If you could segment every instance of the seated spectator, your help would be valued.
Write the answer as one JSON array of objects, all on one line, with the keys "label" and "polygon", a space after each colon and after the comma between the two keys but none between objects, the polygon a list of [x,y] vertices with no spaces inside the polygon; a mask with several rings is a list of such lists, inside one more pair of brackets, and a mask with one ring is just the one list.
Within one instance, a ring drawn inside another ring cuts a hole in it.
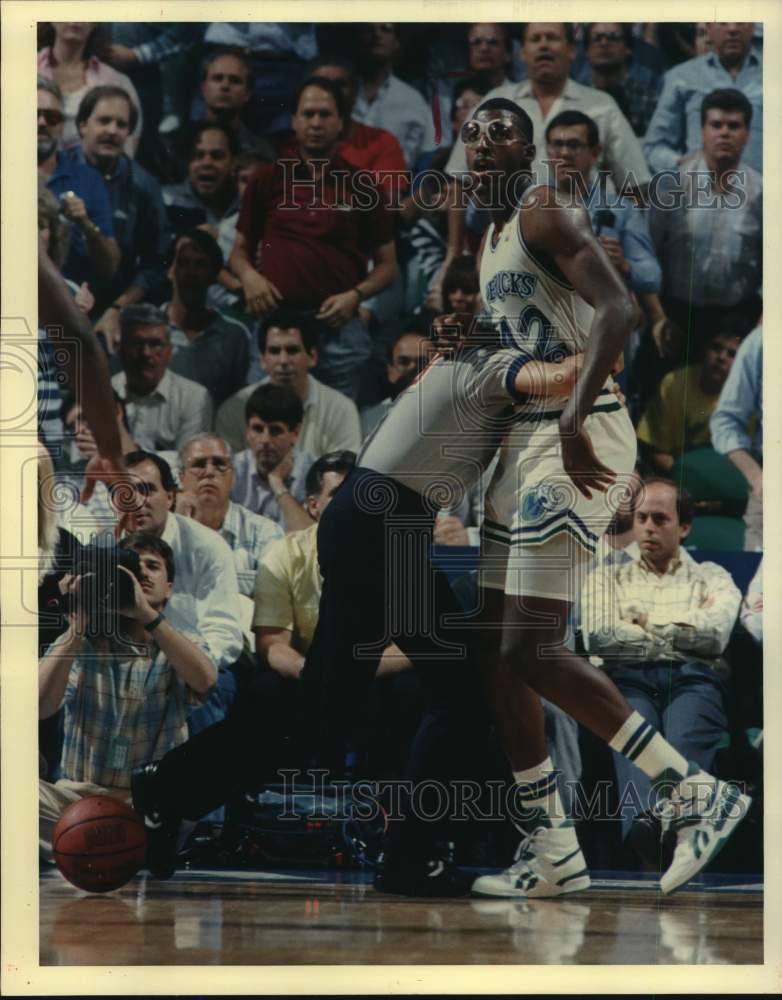
[{"label": "seated spectator", "polygon": [[662,82],[661,74],[646,63],[634,57],[634,41],[631,23],[588,23],[584,29],[584,39],[586,60],[576,78],[580,83],[606,92],[614,99],[638,137],[643,137],[656,106]]},{"label": "seated spectator", "polygon": [[[372,351],[369,333],[357,315],[361,302],[389,286],[397,274],[391,217],[380,200],[366,211],[366,183],[360,203],[358,189],[352,189],[357,173],[335,154],[346,116],[343,92],[330,80],[309,77],[298,90],[293,121],[298,148],[298,162],[283,161],[261,166],[251,179],[244,195],[230,267],[242,283],[246,307],[252,315],[265,315],[281,304],[313,310],[316,319],[325,327],[318,370],[321,380],[355,399],[362,367]],[[313,203],[313,161],[321,161],[322,181],[319,194]],[[309,124],[316,119],[321,125],[316,131]]]},{"label": "seated spectator", "polygon": [[262,364],[266,375],[261,381],[241,389],[221,406],[216,418],[216,430],[238,450],[244,442],[246,401],[260,385],[267,383],[293,388],[303,405],[304,413],[298,439],[298,447],[316,458],[327,452],[342,450],[358,451],[361,440],[360,422],[355,404],[340,392],[320,382],[311,373],[318,361],[318,325],[308,313],[282,307],[259,323],[258,342]]},{"label": "seated spectator", "polygon": [[480,289],[476,258],[471,255],[462,255],[453,260],[443,277],[442,288],[442,310],[447,314],[459,314],[471,316],[475,314],[480,304]]},{"label": "seated spectator", "polygon": [[[314,521],[308,529],[290,534],[270,546],[259,569],[255,586],[255,611],[253,622],[257,652],[262,664],[291,680],[298,680],[317,625],[322,584],[317,557],[317,523],[334,493],[355,463],[355,455],[349,451],[341,451],[321,456],[308,471],[306,485],[308,510]],[[394,643],[385,649],[378,668],[378,677],[412,668],[412,664]]]},{"label": "seated spectator", "polygon": [[750,584],[746,595],[741,605],[740,619],[743,625],[757,643],[763,645],[763,627],[762,623],[763,615],[763,562],[762,557],[756,572]]},{"label": "seated spectator", "polygon": [[[650,177],[640,143],[614,99],[606,92],[577,83],[568,76],[576,53],[572,25],[559,23],[529,23],[522,26],[522,55],[528,71],[528,79],[518,83],[509,83],[488,92],[487,98],[506,97],[518,104],[532,119],[534,130],[534,142],[539,153],[531,168],[541,182],[545,179],[540,159],[545,148],[545,131],[551,119],[560,112],[561,100],[566,102],[569,110],[578,110],[589,116],[597,126],[601,152],[597,166],[609,171],[617,189],[622,192],[646,185]],[[456,144],[447,165],[449,174],[457,176],[467,173],[465,147],[460,139]]]},{"label": "seated spectator", "polygon": [[[398,207],[409,187],[409,174],[404,154],[398,141],[390,131],[361,123],[352,117],[357,91],[357,72],[352,61],[345,57],[328,56],[315,63],[311,69],[311,75],[330,79],[342,89],[345,100],[345,124],[337,150],[337,154],[357,169],[370,171],[378,188],[384,192],[388,201]],[[286,152],[296,148],[294,144],[281,147],[280,155],[285,156]]]},{"label": "seated spectator", "polygon": [[121,252],[120,265],[110,283],[101,282],[95,290],[99,318],[95,325],[96,331],[103,334],[110,351],[115,351],[119,341],[119,310],[125,306],[155,297],[164,285],[160,262],[170,239],[168,221],[158,181],[123,152],[125,138],[133,131],[138,117],[138,110],[125,90],[115,86],[95,87],[85,95],[75,116],[81,141],[71,152],[76,162],[93,166],[103,177],[111,205],[115,235]]},{"label": "seated spectator", "polygon": [[77,163],[57,150],[64,122],[62,96],[57,84],[39,76],[37,94],[37,151],[38,179],[59,199],[63,215],[72,224],[69,252],[62,266],[63,275],[78,285],[98,279],[110,280],[115,273],[120,261],[120,249],[115,239],[109,195],[100,174],[90,166]]},{"label": "seated spectator", "polygon": [[204,121],[225,126],[234,133],[239,151],[243,153],[257,153],[262,147],[268,159],[272,151],[271,146],[260,139],[242,120],[242,114],[252,96],[252,72],[249,62],[240,50],[231,48],[217,49],[210,53],[202,68],[201,94],[205,104]]},{"label": "seated spectator", "polygon": [[134,768],[186,741],[188,712],[202,702],[218,677],[216,667],[200,635],[181,630],[170,620],[167,611],[176,578],[174,556],[168,544],[158,536],[144,531],[128,535],[121,544],[139,554],[140,564],[137,576],[124,569],[133,579],[134,605],[122,609],[119,636],[102,639],[86,635],[91,617],[89,608],[79,604],[80,577],[64,576],[65,595],[75,598],[77,609],[68,616],[69,627],[48,649],[39,663],[39,717],[46,720],[65,707],[61,778],[54,784],[39,780],[40,847],[44,857],[51,861],[52,835],[59,817],[68,805],[90,795],[111,795],[130,803],[130,779]]},{"label": "seated spectator", "polygon": [[388,130],[396,137],[404,153],[408,167],[413,169],[421,155],[436,148],[431,110],[420,93],[394,75],[392,70],[400,48],[399,27],[392,23],[362,24],[360,31],[361,83],[352,115],[361,123]]},{"label": "seated spectator", "polygon": [[556,115],[546,127],[546,147],[558,191],[586,207],[596,235],[614,265],[632,290],[639,293],[659,292],[661,282],[661,270],[654,251],[646,217],[629,198],[619,198],[609,178],[598,174],[596,167],[602,155],[597,126],[593,119],[578,110],[569,110]]},{"label": "seated spectator", "polygon": [[83,98],[91,88],[105,85],[119,87],[128,93],[132,102],[139,111],[135,126],[125,140],[125,151],[130,157],[134,156],[142,130],[141,106],[137,92],[129,78],[108,65],[110,36],[106,25],[94,22],[43,22],[39,26],[38,74],[56,83],[63,94],[64,126],[61,145],[65,149],[78,145],[80,139],[76,122],[77,112]]},{"label": "seated spectator", "polygon": [[[602,658],[605,669],[633,708],[656,727],[679,752],[705,770],[711,769],[717,748],[726,727],[724,696],[724,652],[737,617],[741,595],[727,571],[715,563],[696,563],[680,547],[692,523],[692,500],[669,480],[647,479],[635,507],[635,532],[641,556],[594,570],[596,579],[586,583],[582,597],[583,634],[588,650]],[[652,867],[659,862],[659,836],[654,836],[655,822],[647,811],[654,808],[657,791],[626,757],[614,752],[623,834],[626,838],[635,827],[631,841]]]},{"label": "seated spectator", "polygon": [[212,404],[207,390],[202,386],[169,370],[172,353],[171,337],[166,319],[160,310],[148,304],[127,306],[120,314],[120,334],[119,359],[123,369],[112,377],[112,386],[125,402],[130,433],[142,448],[153,451],[177,450],[194,435],[212,427]]},{"label": "seated spectator", "polygon": [[512,41],[507,29],[503,24],[479,22],[469,25],[467,30],[468,74],[475,76],[487,90],[510,84],[509,73],[512,56]]},{"label": "seated spectator", "polygon": [[176,511],[219,533],[233,553],[240,593],[249,597],[253,596],[256,575],[266,549],[270,542],[283,536],[283,530],[268,517],[253,513],[230,499],[235,480],[232,449],[228,443],[216,435],[203,433],[189,440],[180,451],[179,460],[181,491],[177,494]]},{"label": "seated spectator", "polygon": [[223,258],[219,247],[211,234],[196,227],[175,238],[171,248],[172,263],[167,273],[172,286],[172,300],[160,307],[168,324],[172,350],[170,370],[207,388],[215,409],[245,383],[250,357],[250,338],[247,329],[239,322],[206,306],[209,286],[216,280],[223,266]]},{"label": "seated spectator", "polygon": [[711,441],[716,451],[730,459],[746,479],[750,492],[744,519],[746,527],[744,546],[745,550],[763,550],[763,493],[762,478],[763,410],[762,369],[763,365],[762,328],[758,327],[745,338],[738,350],[735,360],[710,419]]},{"label": "seated spectator", "polygon": [[753,106],[739,90],[729,89],[711,92],[703,99],[701,109],[701,149],[686,158],[675,177],[663,177],[650,212],[650,228],[663,272],[662,302],[666,313],[683,329],[692,329],[696,338],[706,335],[726,319],[726,311],[753,326],[760,314],[759,292],[762,281],[762,178],[742,157],[750,136]]},{"label": "seated spectator", "polygon": [[751,47],[754,26],[752,22],[707,24],[706,29],[712,41],[713,51],[682,63],[665,74],[662,90],[644,140],[644,149],[650,166],[654,172],[676,168],[688,154],[699,152],[701,144],[701,106],[705,97],[715,90],[738,89],[748,100],[755,123],[744,157],[745,162],[756,171],[762,172],[763,122],[763,75],[762,54]]},{"label": "seated spectator", "polygon": [[187,177],[182,183],[166,185],[163,189],[163,197],[173,232],[178,235],[204,222],[217,227],[222,220],[238,210],[238,201],[234,176],[234,160],[239,150],[235,135],[227,126],[217,123],[201,122],[194,126],[189,143]]},{"label": "seated spectator", "polygon": [[310,526],[311,519],[302,505],[306,498],[305,476],[313,461],[313,456],[296,447],[303,418],[303,404],[294,389],[283,385],[264,384],[254,390],[245,404],[245,439],[248,447],[234,457],[235,480],[230,498],[253,512],[270,518],[288,531],[296,531]]},{"label": "seated spectator", "polygon": [[249,126],[260,135],[269,136],[288,128],[290,120],[289,108],[293,93],[302,76],[305,63],[317,57],[317,42],[314,23],[253,21],[255,22],[217,22],[209,24],[204,35],[205,48],[209,54],[214,50],[223,51],[228,48],[241,50],[250,65],[254,91],[252,100],[246,110]]},{"label": "seated spectator", "polygon": [[676,460],[686,451],[711,446],[709,421],[734,361],[742,336],[733,329],[725,329],[714,334],[701,350],[697,364],[677,369],[664,376],[655,396],[641,419],[637,429],[639,441],[643,445],[655,470],[662,475],[670,474]]},{"label": "seated spectator", "polygon": [[224,673],[236,663],[242,651],[242,633],[239,608],[239,593],[233,556],[225,541],[215,532],[192,519],[174,512],[175,482],[169,464],[155,454],[141,450],[127,454],[125,458],[139,505],[131,517],[131,529],[149,532],[167,542],[173,553],[176,577],[168,604],[167,615],[175,627],[199,635],[218,671]]},{"label": "seated spectator", "polygon": [[386,372],[389,391],[388,395],[378,403],[362,409],[360,414],[362,434],[365,438],[382,419],[397,396],[426,364],[433,345],[427,336],[428,330],[428,316],[413,319],[404,325],[404,330],[390,346]]}]

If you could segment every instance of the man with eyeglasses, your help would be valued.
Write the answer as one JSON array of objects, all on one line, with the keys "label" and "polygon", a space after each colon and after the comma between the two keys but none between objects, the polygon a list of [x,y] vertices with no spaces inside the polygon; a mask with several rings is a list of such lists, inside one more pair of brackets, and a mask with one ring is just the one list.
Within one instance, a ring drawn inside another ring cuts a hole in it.
[{"label": "man with eyeglasses", "polygon": [[405,329],[389,347],[389,358],[386,368],[386,375],[390,390],[388,395],[378,403],[364,408],[360,412],[363,437],[368,435],[384,416],[400,392],[409,385],[411,379],[426,364],[433,345],[426,335],[426,319],[420,321],[420,328],[415,330],[416,321],[408,322]]},{"label": "man with eyeglasses", "polygon": [[580,111],[565,111],[556,116],[548,125],[546,131],[547,154],[553,170],[553,180],[560,194],[572,203],[584,206],[588,212],[595,234],[614,265],[633,291],[640,294],[656,295],[661,290],[662,272],[656,257],[646,217],[629,198],[619,198],[610,178],[598,174],[596,166],[601,152],[597,128],[593,120]]},{"label": "man with eyeglasses", "polygon": [[120,250],[115,238],[110,200],[106,187],[99,173],[89,165],[74,162],[59,150],[64,125],[63,100],[58,84],[39,76],[37,94],[37,158],[39,179],[59,198],[63,215],[71,222],[71,245],[63,269],[63,275],[79,285],[84,281],[111,280],[120,262]]},{"label": "man with eyeglasses", "polygon": [[172,349],[167,322],[160,310],[149,304],[127,306],[120,314],[120,334],[119,359],[123,369],[112,377],[112,385],[125,402],[131,436],[142,448],[152,451],[178,450],[188,439],[212,426],[212,404],[207,389],[169,370]]},{"label": "man with eyeglasses", "polygon": [[469,26],[467,33],[468,60],[470,73],[486,84],[489,89],[498,87],[508,83],[508,71],[511,61],[511,40],[506,28],[501,24],[477,22]]},{"label": "man with eyeglasses", "polygon": [[612,396],[612,370],[635,321],[635,309],[625,285],[596,239],[584,208],[567,202],[550,187],[535,184],[529,171],[535,153],[530,119],[506,98],[485,101],[461,132],[480,194],[491,197],[493,222],[486,234],[479,264],[483,303],[499,327],[502,342],[533,361],[584,352],[579,376],[572,392],[548,396],[535,408],[523,405],[502,447],[501,459],[486,495],[479,574],[484,622],[503,622],[501,631],[489,624],[482,636],[481,649],[498,737],[509,760],[524,821],[517,824],[524,837],[510,867],[500,874],[479,877],[471,889],[476,894],[514,898],[557,896],[587,888],[591,882],[571,820],[565,815],[545,739],[542,697],[563,709],[658,785],[665,781],[677,842],[672,863],[660,880],[663,893],[673,892],[704,867],[748,811],[750,800],[683,757],[623,696],[608,678],[564,645],[573,604],[635,464],[636,435],[626,410]]},{"label": "man with eyeglasses", "polygon": [[253,597],[256,575],[266,548],[271,541],[284,535],[282,528],[270,518],[254,513],[230,499],[235,480],[232,449],[229,444],[217,435],[205,431],[191,439],[180,449],[179,460],[181,491],[177,496],[176,509],[178,514],[191,517],[199,523],[219,533],[233,553],[240,593],[249,597]]},{"label": "man with eyeglasses", "polygon": [[636,136],[643,137],[656,106],[662,83],[661,74],[634,56],[635,44],[647,45],[634,39],[630,23],[609,23],[591,23],[586,25],[584,31],[586,61],[576,78],[579,82],[606,92],[614,99],[630,123]]}]

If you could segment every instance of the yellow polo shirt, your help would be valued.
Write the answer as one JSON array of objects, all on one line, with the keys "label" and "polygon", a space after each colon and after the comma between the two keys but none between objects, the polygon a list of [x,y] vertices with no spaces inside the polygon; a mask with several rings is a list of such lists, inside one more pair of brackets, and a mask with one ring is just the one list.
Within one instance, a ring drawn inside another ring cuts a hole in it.
[{"label": "yellow polo shirt", "polygon": [[314,524],[309,528],[289,534],[270,543],[266,549],[256,577],[252,626],[285,629],[292,632],[292,647],[304,655],[310,646],[317,623],[322,582],[318,566],[316,540],[318,524]]},{"label": "yellow polo shirt", "polygon": [[665,375],[661,381],[658,390],[638,424],[637,433],[639,440],[662,452],[678,457],[684,452],[711,445],[709,420],[719,398],[719,392],[713,395],[704,393],[698,383],[700,366],[695,365],[675,370]]}]

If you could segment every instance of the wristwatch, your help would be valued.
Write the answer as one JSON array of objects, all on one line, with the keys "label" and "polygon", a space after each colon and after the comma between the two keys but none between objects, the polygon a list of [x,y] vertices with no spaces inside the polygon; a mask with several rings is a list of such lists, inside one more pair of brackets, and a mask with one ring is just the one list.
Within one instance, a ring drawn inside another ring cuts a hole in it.
[{"label": "wristwatch", "polygon": [[159,613],[153,620],[143,626],[145,630],[150,633],[154,631],[165,619],[163,614]]}]

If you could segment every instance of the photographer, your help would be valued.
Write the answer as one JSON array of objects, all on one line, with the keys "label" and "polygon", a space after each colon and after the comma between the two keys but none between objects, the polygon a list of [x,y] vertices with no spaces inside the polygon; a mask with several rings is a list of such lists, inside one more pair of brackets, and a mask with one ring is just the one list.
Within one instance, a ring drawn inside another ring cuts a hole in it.
[{"label": "photographer", "polygon": [[174,565],[172,550],[166,542],[148,532],[135,532],[121,541],[117,569],[120,612],[115,618],[101,616],[99,608],[101,566],[111,566],[109,549],[95,560],[95,575],[64,576],[61,587],[68,609],[69,628],[48,649],[39,664],[39,718],[46,719],[65,706],[65,732],[62,759],[62,776],[55,784],[39,781],[40,849],[50,859],[52,832],[64,808],[86,796],[106,794],[130,801],[130,777],[134,767],[183,743],[187,736],[186,720],[190,711],[202,704],[216,681],[217,669],[202,647],[174,628],[161,613],[173,589]]}]

